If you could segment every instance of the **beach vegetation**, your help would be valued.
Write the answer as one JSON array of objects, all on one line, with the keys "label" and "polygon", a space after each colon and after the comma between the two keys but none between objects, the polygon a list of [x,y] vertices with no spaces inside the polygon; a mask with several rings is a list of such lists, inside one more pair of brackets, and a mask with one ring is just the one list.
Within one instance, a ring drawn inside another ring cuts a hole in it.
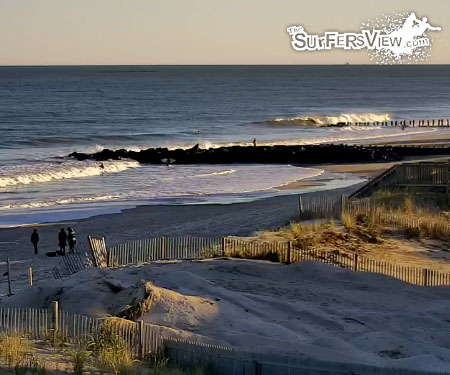
[{"label": "beach vegetation", "polygon": [[69,351],[70,360],[72,364],[74,373],[74,375],[83,375],[83,372],[86,366],[87,362],[90,358],[92,353],[89,351],[86,345],[80,344]]},{"label": "beach vegetation", "polygon": [[45,362],[35,357],[34,353],[34,349],[27,339],[19,335],[5,333],[5,334],[0,335],[0,362],[5,363],[9,369],[13,368],[16,375],[26,374],[37,375],[45,375],[46,371]]},{"label": "beach vegetation", "polygon": [[207,375],[209,374],[204,367],[200,366],[196,366],[191,368],[186,368],[179,366],[171,361],[169,358],[163,357],[159,355],[154,355],[146,358],[143,364],[145,368],[146,367],[151,369],[153,375]]},{"label": "beach vegetation", "polygon": [[31,353],[31,349],[26,339],[18,335],[1,334],[0,339],[0,357],[9,367],[13,366],[15,367],[24,365],[28,354]]},{"label": "beach vegetation", "polygon": [[354,229],[356,225],[356,218],[355,216],[350,214],[347,212],[343,212],[341,215],[341,221],[344,227],[349,231]]},{"label": "beach vegetation", "polygon": [[102,327],[97,337],[89,342],[86,349],[91,353],[94,360],[102,370],[111,372],[115,375],[127,375],[132,373],[133,365],[132,353],[126,341],[115,332],[115,327],[119,318],[110,317],[104,320]]}]

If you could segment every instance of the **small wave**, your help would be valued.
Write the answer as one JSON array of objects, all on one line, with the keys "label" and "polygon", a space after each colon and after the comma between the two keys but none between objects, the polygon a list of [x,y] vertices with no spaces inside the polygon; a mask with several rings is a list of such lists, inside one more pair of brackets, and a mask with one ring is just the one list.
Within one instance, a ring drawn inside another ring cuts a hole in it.
[{"label": "small wave", "polygon": [[389,114],[365,113],[347,113],[349,114],[344,113],[336,116],[302,116],[287,118],[278,118],[264,122],[267,124],[281,126],[286,126],[290,125],[293,126],[297,125],[312,126],[316,126],[336,124],[342,122],[350,122],[354,123],[361,122],[378,122],[389,121],[391,118]]},{"label": "small wave", "polygon": [[101,196],[75,197],[65,198],[57,200],[49,201],[30,202],[24,203],[15,203],[3,206],[0,206],[0,210],[21,209],[40,208],[77,203],[85,203],[99,201],[105,201],[120,198],[120,195],[103,195]]},{"label": "small wave", "polygon": [[208,173],[195,175],[189,176],[186,177],[190,178],[201,178],[215,176],[227,175],[232,174],[236,172],[236,170],[232,169],[228,170],[221,171]]},{"label": "small wave", "polygon": [[58,180],[98,176],[107,173],[114,173],[121,172],[127,169],[139,167],[139,163],[134,161],[113,161],[100,163],[89,161],[79,162],[71,161],[57,164],[41,164],[22,166],[11,168],[0,168],[0,187],[20,185],[27,185],[35,183],[40,183]]}]

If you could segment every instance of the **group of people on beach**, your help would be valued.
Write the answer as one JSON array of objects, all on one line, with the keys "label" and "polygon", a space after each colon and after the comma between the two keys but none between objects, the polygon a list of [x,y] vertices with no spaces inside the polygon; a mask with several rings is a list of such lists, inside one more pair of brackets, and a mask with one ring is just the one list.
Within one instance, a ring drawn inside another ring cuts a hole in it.
[{"label": "group of people on beach", "polygon": [[[69,227],[66,232],[65,228],[61,228],[60,232],[58,234],[58,240],[59,250],[62,255],[66,255],[66,247],[69,246],[69,252],[73,254],[76,243],[76,234],[73,228]],[[31,241],[34,247],[34,253],[38,255],[38,244],[40,240],[39,235],[37,229],[34,229],[31,235]]]}]

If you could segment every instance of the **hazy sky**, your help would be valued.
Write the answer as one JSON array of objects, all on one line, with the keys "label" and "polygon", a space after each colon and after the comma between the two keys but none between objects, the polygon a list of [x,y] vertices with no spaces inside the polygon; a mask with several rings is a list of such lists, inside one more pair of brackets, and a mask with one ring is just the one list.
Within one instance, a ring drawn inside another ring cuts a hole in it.
[{"label": "hazy sky", "polygon": [[0,65],[103,64],[338,64],[347,62],[365,64],[370,62],[366,51],[296,52],[292,50],[286,28],[290,25],[302,25],[311,33],[322,33],[327,30],[348,31],[358,31],[362,22],[385,13],[395,12],[414,11],[419,19],[426,15],[433,26],[441,26],[444,31],[429,34],[439,40],[434,42],[430,63],[450,64],[450,0],[313,0],[309,1],[295,0],[0,0]]}]

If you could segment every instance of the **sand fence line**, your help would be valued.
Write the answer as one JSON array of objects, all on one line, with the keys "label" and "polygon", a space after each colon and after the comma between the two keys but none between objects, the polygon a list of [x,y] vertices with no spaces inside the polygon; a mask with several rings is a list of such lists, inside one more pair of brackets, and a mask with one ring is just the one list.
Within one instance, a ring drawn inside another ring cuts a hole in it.
[{"label": "sand fence line", "polygon": [[234,237],[158,237],[142,240],[131,241],[107,248],[108,259],[108,267],[116,268],[120,267],[141,265],[159,261],[182,260],[196,260],[226,257],[248,259],[263,259],[288,264],[306,261],[314,261],[357,272],[378,273],[418,286],[433,286],[450,285],[450,274],[424,268],[404,266],[374,259],[356,254],[345,254],[320,250],[314,247],[305,247],[297,245],[294,241],[266,242],[253,239]]},{"label": "sand fence line", "polygon": [[[371,365],[318,360],[305,355],[290,356],[274,353],[267,353],[247,351],[240,347],[235,347],[182,340],[171,336],[171,330],[167,327],[117,318],[95,318],[84,315],[72,314],[59,308],[58,302],[54,301],[50,309],[26,308],[0,308],[0,333],[25,336],[30,339],[61,343],[80,344],[101,338],[105,333],[115,335],[125,342],[134,358],[143,359],[153,356],[169,358],[179,365],[193,367],[197,366],[205,368],[212,374],[219,375],[293,375],[299,374],[321,375],[325,374],[406,375],[443,375],[448,373]],[[59,373],[72,373],[66,364],[66,369],[59,369]],[[96,370],[87,374],[99,374]]]},{"label": "sand fence line", "polygon": [[438,162],[432,161],[430,162],[420,162],[396,164],[369,181],[364,185],[350,195],[349,198],[361,198],[370,196],[377,191],[388,189],[393,187],[408,188],[419,188],[440,191],[444,191],[449,195],[450,183],[450,162]]}]

